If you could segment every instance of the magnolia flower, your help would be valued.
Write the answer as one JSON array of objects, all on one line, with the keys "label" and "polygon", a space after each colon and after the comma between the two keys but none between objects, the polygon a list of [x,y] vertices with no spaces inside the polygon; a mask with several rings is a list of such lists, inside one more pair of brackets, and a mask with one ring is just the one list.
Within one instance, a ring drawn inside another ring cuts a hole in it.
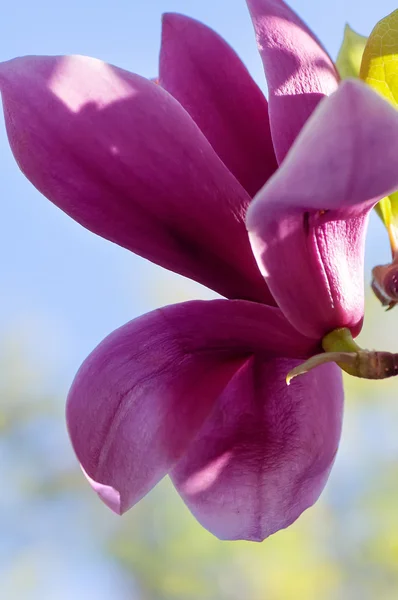
[{"label": "magnolia flower", "polygon": [[233,50],[211,29],[183,15],[168,14],[164,17],[158,83],[87,57],[26,57],[0,65],[0,84],[10,145],[21,170],[44,195],[86,228],[165,267],[209,286],[227,299],[188,302],[162,308],[130,322],[107,337],[82,364],[68,396],[67,419],[73,447],[92,487],[115,512],[124,513],[168,473],[188,507],[202,524],[220,538],[260,540],[291,523],[318,498],[326,482],[337,451],[341,427],[343,396],[340,368],[327,363],[286,385],[286,374],[322,350],[322,343],[337,327],[356,336],[363,321],[363,246],[368,214],[378,199],[397,187],[398,114],[363,83],[348,81],[340,86],[333,62],[311,32],[282,0],[248,0],[269,89],[269,104]]},{"label": "magnolia flower", "polygon": [[[346,25],[343,42],[337,58],[336,65],[342,78],[351,77],[360,78],[375,90],[397,109],[398,105],[398,11],[397,9],[377,23],[368,38],[360,35]],[[391,250],[392,262],[388,264],[375,266],[372,271],[372,282],[371,287],[383,306],[389,310],[398,304],[398,192],[396,191],[379,201],[375,209],[387,229]],[[385,142],[388,143],[388,137]]]}]

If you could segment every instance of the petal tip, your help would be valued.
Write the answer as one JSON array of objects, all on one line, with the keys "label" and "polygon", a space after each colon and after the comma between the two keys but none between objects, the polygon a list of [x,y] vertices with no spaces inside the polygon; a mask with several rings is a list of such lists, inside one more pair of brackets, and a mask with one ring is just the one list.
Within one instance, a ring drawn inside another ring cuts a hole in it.
[{"label": "petal tip", "polygon": [[162,25],[162,29],[169,28],[177,29],[183,26],[187,22],[192,20],[190,18],[182,14],[174,12],[166,12],[162,14],[161,21]]},{"label": "petal tip", "polygon": [[122,506],[122,502],[120,493],[116,489],[109,485],[103,484],[91,478],[81,465],[81,470],[92,488],[107,507],[111,509],[114,513],[120,516],[126,512],[126,508]]},{"label": "petal tip", "polygon": [[174,18],[175,13],[171,12],[166,12],[161,14],[161,21],[162,25],[167,25],[173,21],[173,16]]},{"label": "petal tip", "polygon": [[372,95],[372,91],[370,87],[365,83],[361,80],[350,77],[348,77],[341,82],[338,89],[335,93],[343,97],[347,96],[352,99],[358,96],[362,96],[366,93]]}]

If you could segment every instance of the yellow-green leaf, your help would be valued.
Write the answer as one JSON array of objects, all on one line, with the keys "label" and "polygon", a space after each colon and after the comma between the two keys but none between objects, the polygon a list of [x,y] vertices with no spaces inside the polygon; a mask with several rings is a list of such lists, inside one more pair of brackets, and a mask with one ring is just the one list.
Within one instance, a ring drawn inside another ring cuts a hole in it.
[{"label": "yellow-green leaf", "polygon": [[398,105],[398,10],[395,11],[383,19],[375,26],[368,39],[363,55],[360,72],[360,77],[373,88],[379,92],[384,98],[388,100],[397,107]]},{"label": "yellow-green leaf", "polygon": [[388,230],[391,224],[391,204],[390,197],[385,197],[380,201],[379,201],[375,207],[374,207],[378,215]]},{"label": "yellow-green leaf", "polygon": [[347,24],[345,27],[343,41],[336,60],[336,66],[341,78],[343,79],[351,77],[358,78],[359,76],[362,58],[365,47],[368,38],[357,33]]},{"label": "yellow-green leaf", "polygon": [[395,192],[389,196],[391,205],[392,216],[392,220],[396,225],[398,224],[396,221],[398,213],[398,192]]},{"label": "yellow-green leaf", "polygon": [[389,196],[381,200],[375,207],[376,211],[388,229],[392,224],[396,229],[398,226],[398,192],[394,192]]},{"label": "yellow-green leaf", "polygon": [[[398,108],[398,10],[395,11],[383,19],[375,26],[368,39],[363,54],[360,72],[360,76],[365,82]],[[396,235],[398,223],[398,191],[381,200],[375,208],[389,232],[390,240],[392,247],[397,244]]]}]

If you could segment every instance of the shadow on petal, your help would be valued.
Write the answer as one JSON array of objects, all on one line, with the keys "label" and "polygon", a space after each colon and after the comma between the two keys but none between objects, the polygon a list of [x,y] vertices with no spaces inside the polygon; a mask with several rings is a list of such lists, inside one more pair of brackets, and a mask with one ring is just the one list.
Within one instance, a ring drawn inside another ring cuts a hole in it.
[{"label": "shadow on petal", "polygon": [[230,381],[202,429],[172,473],[172,479],[184,501],[201,524],[221,539],[261,541],[268,536],[289,525],[317,500],[327,480],[336,455],[341,429],[343,405],[343,392],[340,370],[334,365],[322,366],[288,388],[285,383],[286,370],[295,365],[296,361],[256,357],[248,360]]},{"label": "shadow on petal", "polygon": [[12,150],[22,171],[42,193],[73,218],[88,229],[162,266],[196,280],[223,295],[274,303],[265,283],[257,268],[251,250],[244,222],[246,210],[251,198],[223,164],[199,129],[179,103],[158,85],[136,75],[87,57],[27,57],[0,64],[0,80],[7,130]]}]

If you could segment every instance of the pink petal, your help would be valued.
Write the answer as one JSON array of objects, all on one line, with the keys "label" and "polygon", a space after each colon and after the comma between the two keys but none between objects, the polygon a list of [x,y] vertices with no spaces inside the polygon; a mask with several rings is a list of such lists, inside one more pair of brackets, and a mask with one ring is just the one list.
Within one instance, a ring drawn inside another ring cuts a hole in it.
[{"label": "pink petal", "polygon": [[218,397],[234,374],[253,352],[259,351],[266,356],[278,354],[305,357],[315,350],[315,343],[297,333],[288,323],[277,308],[243,301],[216,300],[207,302],[197,301],[169,306],[140,317],[117,330],[104,340],[84,362],[76,377],[68,397],[67,410],[68,428],[76,454],[91,484],[106,504],[121,514],[139,500],[175,465],[207,417]]},{"label": "pink petal", "polygon": [[267,101],[242,62],[229,45],[211,29],[196,20],[177,14],[168,13],[163,18],[162,46],[160,56],[160,84],[180,102],[193,118],[225,164],[252,196],[260,189],[277,167],[269,126]]},{"label": "pink petal", "polygon": [[88,229],[165,267],[197,280],[222,294],[273,302],[255,264],[244,223],[245,213],[250,197],[226,168],[198,128],[176,100],[159,86],[138,76],[86,57],[28,57],[0,64],[0,82],[10,143],[21,170],[43,194]]},{"label": "pink petal", "polygon": [[278,304],[289,321],[306,336],[321,337],[337,327],[350,327],[355,335],[361,328],[363,316],[363,277],[364,243],[368,213],[377,200],[398,188],[398,112],[362,82],[346,80],[332,97],[323,101],[305,127],[281,167],[252,203],[247,220],[253,247],[260,268]]},{"label": "pink petal", "polygon": [[328,55],[315,36],[297,15],[281,0],[247,0],[264,66],[269,92],[269,108],[271,131],[276,155],[279,163],[282,161],[304,124],[322,98],[336,90],[338,83],[338,75],[333,63]]},{"label": "pink petal", "polygon": [[340,436],[343,406],[343,392],[340,372],[336,365],[325,365],[298,379],[287,388],[285,381],[286,372],[298,362],[293,360],[250,358],[237,373],[224,391],[211,416],[172,473],[172,479],[189,508],[202,525],[221,539],[260,541],[279,530],[288,526],[316,501],[325,485],[336,454]]}]

